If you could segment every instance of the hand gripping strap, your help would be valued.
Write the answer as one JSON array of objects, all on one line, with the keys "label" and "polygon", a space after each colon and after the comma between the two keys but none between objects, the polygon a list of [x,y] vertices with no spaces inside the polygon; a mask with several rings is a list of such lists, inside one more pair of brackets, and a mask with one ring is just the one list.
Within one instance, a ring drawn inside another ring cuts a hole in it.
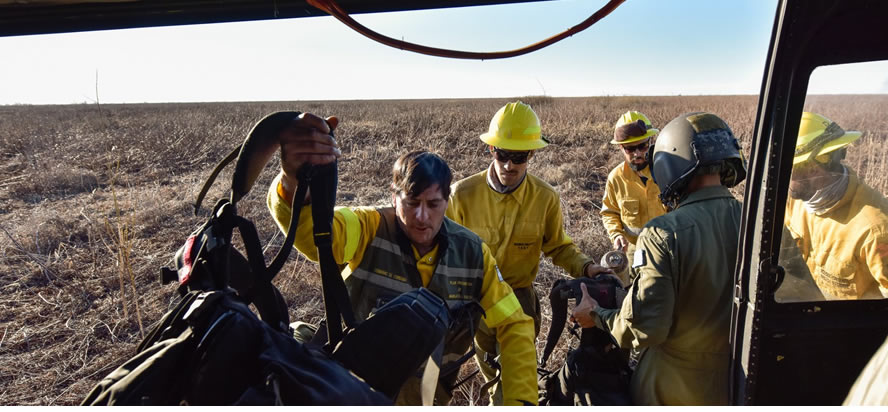
[{"label": "hand gripping strap", "polygon": [[[347,291],[332,253],[332,220],[338,174],[336,162],[320,166],[306,165],[299,171],[299,184],[293,199],[305,199],[306,191],[311,190],[314,240],[319,253],[327,318],[328,336],[334,345],[342,337],[341,318],[348,327],[353,327],[355,322]],[[195,214],[199,208],[203,198],[221,170],[236,158],[236,164],[232,179],[230,203],[232,207],[248,193],[267,163],[279,148],[279,135],[301,112],[275,112],[259,121],[250,132],[246,140],[218,164],[202,188],[195,203]],[[250,264],[257,282],[270,283],[288,258],[293,243],[301,209],[293,208],[293,214],[284,243],[270,265],[266,267],[254,226],[242,218],[238,219],[239,227],[244,237]],[[354,239],[359,236],[349,236]]]}]

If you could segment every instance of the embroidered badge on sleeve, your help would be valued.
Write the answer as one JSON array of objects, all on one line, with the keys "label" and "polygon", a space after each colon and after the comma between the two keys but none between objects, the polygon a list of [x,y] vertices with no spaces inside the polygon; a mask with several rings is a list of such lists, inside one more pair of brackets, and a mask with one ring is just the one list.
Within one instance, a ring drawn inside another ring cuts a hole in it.
[{"label": "embroidered badge on sleeve", "polygon": [[639,248],[635,250],[633,257],[633,268],[644,266],[646,263],[646,255],[644,249]]}]

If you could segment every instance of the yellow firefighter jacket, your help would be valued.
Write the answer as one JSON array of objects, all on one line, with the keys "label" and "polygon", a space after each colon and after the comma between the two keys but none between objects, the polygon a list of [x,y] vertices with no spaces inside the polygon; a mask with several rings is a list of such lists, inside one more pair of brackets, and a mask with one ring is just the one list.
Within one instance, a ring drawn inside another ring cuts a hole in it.
[{"label": "yellow firefighter jacket", "polygon": [[827,299],[880,299],[888,293],[888,201],[879,193],[858,179],[858,175],[848,168],[849,182],[845,195],[827,212],[818,216],[807,210],[801,200],[789,198],[785,214],[785,225],[795,240],[816,284]]},{"label": "yellow firefighter jacket", "polygon": [[488,169],[457,182],[453,185],[446,216],[476,233],[490,246],[505,280],[513,289],[531,287],[538,273],[541,252],[574,277],[582,276],[586,265],[594,261],[579,250],[564,230],[559,194],[550,185],[529,173],[517,189],[507,194],[498,193],[489,187],[487,180]]},{"label": "yellow firefighter jacket", "polygon": [[[408,273],[395,273],[373,270],[362,263],[366,260],[385,261],[377,256],[369,256],[368,252],[396,248],[388,247],[395,238],[383,239],[378,236],[381,226],[384,233],[391,234],[394,215],[391,210],[371,208],[339,209],[334,213],[332,253],[337,263],[347,265],[342,273],[352,294],[358,283],[379,286],[373,290],[407,291],[402,289],[408,286],[416,287],[423,286],[439,293],[447,293],[449,282],[441,282],[438,277],[448,277],[447,270],[467,274],[473,270],[464,268],[448,268],[439,264],[439,255],[458,250],[475,250],[482,259],[478,263],[481,281],[464,290],[469,296],[441,296],[448,304],[468,298],[478,301],[485,312],[484,323],[496,331],[502,351],[501,365],[503,369],[504,403],[508,405],[519,405],[524,401],[537,404],[538,398],[533,319],[524,314],[515,295],[499,274],[496,263],[488,247],[469,231],[446,219],[444,225],[454,234],[447,239],[449,246],[442,252],[437,246],[423,257],[410,245],[398,245],[399,249],[411,250],[420,279],[416,279]],[[294,246],[304,255],[315,262],[318,258],[312,235],[311,206],[305,206],[301,211]],[[268,207],[283,232],[288,228],[292,213],[289,205],[277,192],[280,176],[273,181],[267,197]],[[351,296],[357,314],[366,315],[373,303],[359,302]],[[365,298],[375,300],[379,295],[362,294]],[[402,241],[407,239],[402,233]],[[469,256],[467,262],[474,261]],[[349,279],[356,276],[362,279]],[[372,289],[361,286],[365,290]]]},{"label": "yellow firefighter jacket", "polygon": [[644,351],[633,375],[630,386],[633,402],[637,405],[726,405],[729,401],[729,373],[731,348],[728,343],[731,313],[733,274],[738,247],[741,205],[724,186],[709,186],[689,194],[675,210],[648,222],[639,236],[632,268],[634,281],[619,310],[595,309],[622,348],[635,348]]},{"label": "yellow firefighter jacket", "polygon": [[650,220],[667,212],[659,198],[660,190],[651,177],[650,168],[646,167],[641,173],[647,178],[646,185],[628,163],[624,161],[609,173],[606,184],[600,213],[603,224],[612,243],[618,235],[623,235],[629,243],[635,245],[642,227]]}]

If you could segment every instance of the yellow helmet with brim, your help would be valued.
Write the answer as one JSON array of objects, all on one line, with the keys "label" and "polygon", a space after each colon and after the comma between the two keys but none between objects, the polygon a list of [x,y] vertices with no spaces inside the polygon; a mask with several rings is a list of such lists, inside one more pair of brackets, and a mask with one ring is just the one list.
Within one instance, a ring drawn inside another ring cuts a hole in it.
[{"label": "yellow helmet with brim", "polygon": [[846,131],[829,119],[819,114],[803,111],[793,161],[794,165],[816,158],[842,148],[861,137],[862,133],[858,131]]},{"label": "yellow helmet with brim", "polygon": [[535,150],[547,146],[548,142],[541,134],[541,126],[539,118],[529,105],[518,101],[509,103],[497,111],[490,123],[488,132],[480,135],[480,139],[484,142],[495,147],[508,150],[521,151]]},{"label": "yellow helmet with brim", "polygon": [[635,111],[628,111],[621,116],[614,127],[614,139],[609,143],[621,145],[636,143],[647,139],[659,133],[659,129],[653,128],[651,121],[643,113]]}]

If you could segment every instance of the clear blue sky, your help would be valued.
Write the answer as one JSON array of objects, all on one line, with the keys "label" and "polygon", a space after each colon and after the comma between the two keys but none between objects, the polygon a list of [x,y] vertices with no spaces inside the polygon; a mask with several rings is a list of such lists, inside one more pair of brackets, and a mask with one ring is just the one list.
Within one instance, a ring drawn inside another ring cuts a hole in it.
[{"label": "clear blue sky", "polygon": [[[474,97],[631,95],[758,94],[777,0],[628,0],[611,14],[584,32],[529,55],[504,60],[468,61],[425,56],[380,45],[354,32],[331,17],[14,37],[0,37],[0,104],[63,104],[95,101],[98,73],[98,97],[102,103],[181,102]],[[598,0],[561,0],[546,2],[425,11],[355,15],[356,20],[386,35],[432,46],[475,51],[497,51],[517,48],[541,40],[580,22],[606,3]]]}]

